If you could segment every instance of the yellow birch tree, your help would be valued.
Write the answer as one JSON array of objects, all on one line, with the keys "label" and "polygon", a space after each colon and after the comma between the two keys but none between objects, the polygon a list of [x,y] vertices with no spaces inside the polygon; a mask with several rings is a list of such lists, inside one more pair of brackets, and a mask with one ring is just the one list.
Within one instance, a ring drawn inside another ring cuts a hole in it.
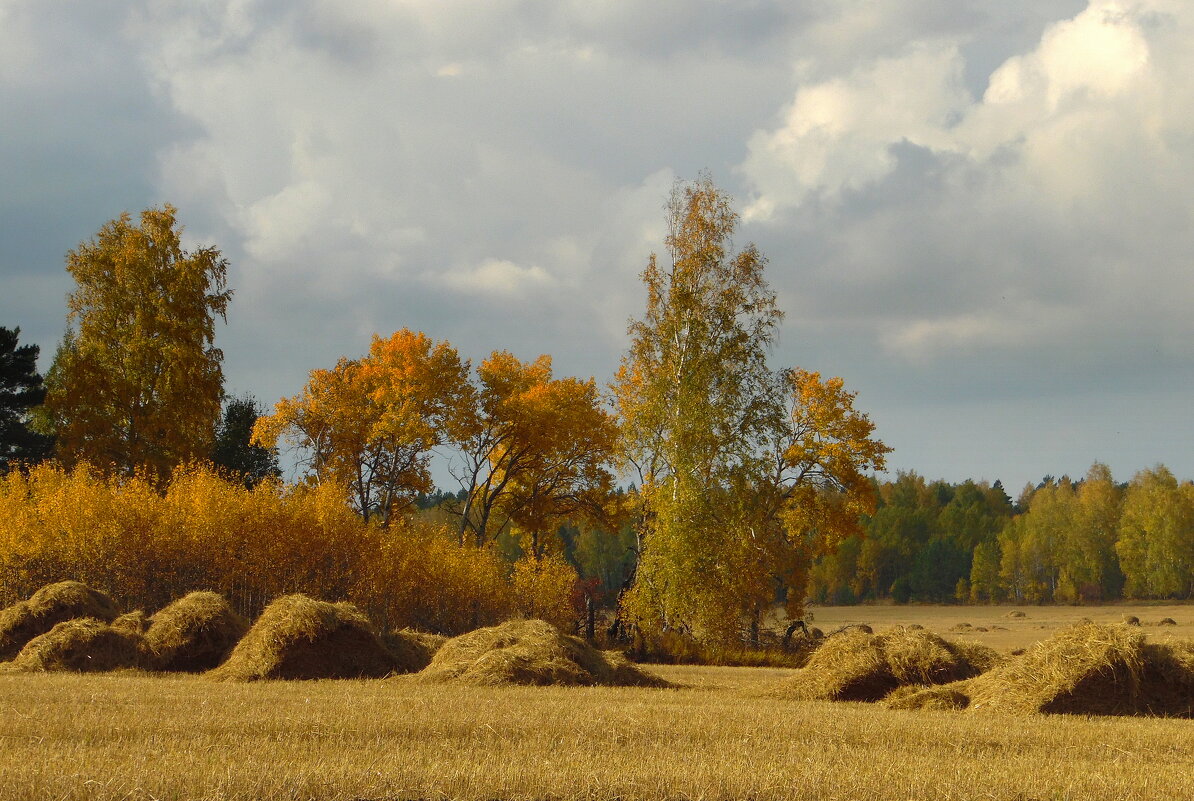
[{"label": "yellow birch tree", "polygon": [[104,225],[93,240],[82,243],[67,255],[67,268],[77,285],[69,297],[67,331],[47,379],[46,419],[57,439],[57,456],[68,465],[85,461],[126,475],[142,470],[165,481],[177,464],[208,456],[221,409],[222,385],[222,352],[214,346],[216,317],[224,318],[232,292],[226,288],[227,263],[214,247],[183,250],[174,206],[142,211],[139,225],[126,213]]}]

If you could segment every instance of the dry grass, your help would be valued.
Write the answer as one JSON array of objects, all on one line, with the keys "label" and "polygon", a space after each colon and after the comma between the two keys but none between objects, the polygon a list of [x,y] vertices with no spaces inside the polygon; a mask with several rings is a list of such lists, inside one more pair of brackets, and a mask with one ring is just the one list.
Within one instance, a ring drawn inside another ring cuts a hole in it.
[{"label": "dry grass", "polygon": [[37,672],[60,671],[93,672],[107,671],[143,666],[146,659],[146,650],[143,637],[139,634],[116,628],[103,621],[91,618],[81,618],[58,623],[48,632],[31,639],[15,658],[4,666],[4,672]]},{"label": "dry grass", "polygon": [[[1103,605],[1075,606],[1017,606],[902,605],[886,604],[811,608],[811,615],[816,624],[827,631],[849,624],[867,623],[879,630],[900,625],[922,625],[928,630],[943,635],[958,634],[1004,653],[1017,649],[1026,649],[1060,630],[1085,620],[1108,624],[1121,622],[1126,615],[1140,618],[1142,632],[1151,638],[1169,635],[1194,640],[1194,603],[1115,602]],[[1008,617],[1009,611],[1022,611],[1025,617]]]},{"label": "dry grass", "polygon": [[381,677],[403,669],[381,642],[368,619],[355,606],[345,603],[327,603],[296,594],[278,598],[272,601],[232,651],[226,662],[206,675],[215,680],[249,681],[261,679],[303,679]]},{"label": "dry grass", "polygon": [[171,671],[202,672],[216,667],[224,661],[248,630],[249,623],[233,610],[230,604],[219,594],[206,591],[197,591],[180,598],[153,615],[145,637],[153,656],[152,663],[156,670]]},{"label": "dry grass", "polygon": [[392,681],[213,683],[189,676],[81,675],[57,674],[0,676],[0,796],[7,801],[147,801],[152,798],[197,801],[392,801],[396,799],[651,801],[661,799],[841,801],[931,799],[962,801],[1164,801],[1194,797],[1194,744],[1188,721],[1124,718],[1036,717],[992,719],[987,716],[887,710],[873,705],[833,704],[753,696],[746,689],[776,682],[790,670],[661,666],[660,674],[694,688],[675,690],[592,687],[484,687]]},{"label": "dry grass", "polygon": [[656,687],[667,686],[667,682],[631,663],[621,653],[600,651],[579,638],[563,634],[553,626],[541,620],[516,620],[464,634],[447,641],[437,652],[431,662],[417,677],[420,682],[452,682],[487,686],[510,685],[598,685]]},{"label": "dry grass", "polygon": [[116,607],[108,596],[77,581],[63,581],[43,587],[27,600],[19,602],[0,611],[0,661],[11,659],[32,639],[51,630],[57,623],[78,618],[92,618],[108,622],[112,621],[118,614]]}]

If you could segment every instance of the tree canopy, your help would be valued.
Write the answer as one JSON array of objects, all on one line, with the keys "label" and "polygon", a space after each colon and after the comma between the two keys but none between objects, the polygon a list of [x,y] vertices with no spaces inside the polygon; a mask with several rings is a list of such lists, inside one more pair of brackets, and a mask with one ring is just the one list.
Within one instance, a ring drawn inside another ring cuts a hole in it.
[{"label": "tree canopy", "polygon": [[47,378],[46,415],[56,437],[58,457],[68,465],[83,461],[127,475],[143,469],[163,481],[177,464],[209,456],[223,395],[222,351],[215,347],[215,317],[224,318],[232,292],[226,286],[227,263],[213,246],[184,251],[174,206],[142,211],[139,225],[126,213],[104,225],[95,237],[67,254],[67,268],[77,285],[68,298],[67,330]]}]

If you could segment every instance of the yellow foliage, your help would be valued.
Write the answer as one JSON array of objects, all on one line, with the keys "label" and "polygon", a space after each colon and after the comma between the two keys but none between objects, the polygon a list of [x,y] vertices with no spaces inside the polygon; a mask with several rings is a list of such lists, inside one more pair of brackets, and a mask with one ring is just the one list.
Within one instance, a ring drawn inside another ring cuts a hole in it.
[{"label": "yellow foliage", "polygon": [[350,488],[355,505],[364,519],[377,518],[385,526],[419,493],[433,488],[428,463],[430,450],[440,444],[460,409],[471,405],[471,388],[467,380],[468,365],[447,342],[435,343],[423,333],[401,329],[386,340],[374,335],[369,355],[360,360],[341,359],[333,370],[313,370],[301,395],[278,401],[274,414],[260,418],[254,429],[253,442],[271,448],[284,436],[305,453],[310,474],[316,481],[337,483]]},{"label": "yellow foliage", "polygon": [[579,615],[575,601],[578,576],[574,568],[559,556],[550,555],[540,559],[525,557],[515,564],[511,581],[518,612],[527,618],[544,620],[564,631],[573,631]]},{"label": "yellow foliage", "polygon": [[227,482],[207,467],[180,468],[163,494],[146,478],[106,478],[84,464],[70,471],[46,463],[23,474],[14,471],[0,481],[0,602],[6,605],[31,594],[42,585],[70,577],[107,592],[126,608],[157,609],[193,590],[206,589],[222,594],[240,611],[253,615],[279,595],[300,592],[327,600],[349,600],[362,606],[379,624],[455,633],[503,619],[512,609],[511,592],[500,557],[488,549],[461,547],[445,528],[413,523],[386,529],[363,522],[346,501],[346,490],[332,482],[306,488],[267,481],[250,490]]},{"label": "yellow foliage", "polygon": [[67,268],[78,285],[69,297],[68,331],[47,378],[46,415],[57,437],[57,455],[69,464],[85,461],[126,474],[143,470],[163,482],[176,465],[208,454],[219,413],[222,390],[222,352],[214,346],[214,317],[224,316],[232,293],[226,289],[227,264],[216,248],[204,247],[191,252],[183,251],[173,206],[144,210],[136,226],[128,213],[107,223],[93,239],[67,254]]}]

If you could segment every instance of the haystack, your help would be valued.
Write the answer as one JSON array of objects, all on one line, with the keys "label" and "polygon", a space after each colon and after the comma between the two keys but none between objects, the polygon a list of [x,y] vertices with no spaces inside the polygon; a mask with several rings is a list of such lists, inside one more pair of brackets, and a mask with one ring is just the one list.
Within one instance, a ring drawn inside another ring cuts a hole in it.
[{"label": "haystack", "polygon": [[232,651],[225,663],[206,675],[217,680],[304,679],[382,677],[401,668],[396,660],[384,647],[369,621],[359,609],[348,603],[327,603],[296,594],[278,598],[269,605]]},{"label": "haystack", "polygon": [[785,682],[783,693],[811,700],[878,701],[898,687],[909,685],[937,685],[971,678],[999,659],[992,649],[973,643],[953,643],[924,630],[898,627],[876,636],[856,629],[827,639],[795,677]]},{"label": "haystack", "polygon": [[94,618],[108,623],[118,615],[116,607],[108,596],[77,581],[64,581],[42,587],[27,600],[19,602],[0,611],[0,661],[11,659],[32,639],[51,630],[57,623],[78,618]]},{"label": "haystack", "polygon": [[1030,648],[1027,652],[970,682],[971,709],[1027,714],[1052,713],[1194,717],[1194,643],[1176,641],[1149,643],[1135,626],[1086,623],[1067,628]]},{"label": "haystack", "polygon": [[23,672],[64,671],[95,672],[137,667],[143,664],[146,651],[143,638],[138,634],[115,628],[101,620],[90,617],[65,621],[57,624],[48,632],[30,640],[5,670]]},{"label": "haystack", "polygon": [[1024,612],[1017,610],[1012,610],[1007,613],[1005,617],[1012,618],[1025,618],[1028,616]]},{"label": "haystack", "polygon": [[142,610],[136,610],[119,616],[113,620],[111,624],[112,628],[130,633],[139,634],[143,635],[147,632],[150,626],[151,618]]},{"label": "haystack", "polygon": [[417,672],[428,666],[437,652],[450,639],[442,635],[431,634],[410,629],[403,629],[387,633],[382,638],[383,643],[406,672]]},{"label": "haystack", "polygon": [[1129,614],[1123,617],[1122,621],[1125,625],[1134,626],[1141,626],[1141,621],[1138,616]]},{"label": "haystack", "polygon": [[1173,618],[1165,617],[1158,621],[1157,626],[1176,626],[1177,622]]},{"label": "haystack", "polygon": [[880,702],[882,706],[891,709],[916,710],[926,709],[933,710],[956,710],[966,708],[970,701],[967,691],[969,684],[968,679],[944,685],[929,686],[919,685],[908,685],[895,689]]},{"label": "haystack", "polygon": [[439,649],[432,661],[419,675],[420,682],[454,682],[488,686],[514,684],[527,685],[602,685],[659,687],[670,686],[663,679],[641,670],[620,653],[600,651],[581,639],[563,634],[552,625],[541,620],[519,620],[473,631],[450,640]]},{"label": "haystack", "polygon": [[248,622],[233,610],[229,603],[221,596],[213,592],[197,591],[178,599],[155,614],[145,637],[153,656],[152,663],[156,669],[166,671],[204,672],[214,668],[224,661],[249,628]]}]

